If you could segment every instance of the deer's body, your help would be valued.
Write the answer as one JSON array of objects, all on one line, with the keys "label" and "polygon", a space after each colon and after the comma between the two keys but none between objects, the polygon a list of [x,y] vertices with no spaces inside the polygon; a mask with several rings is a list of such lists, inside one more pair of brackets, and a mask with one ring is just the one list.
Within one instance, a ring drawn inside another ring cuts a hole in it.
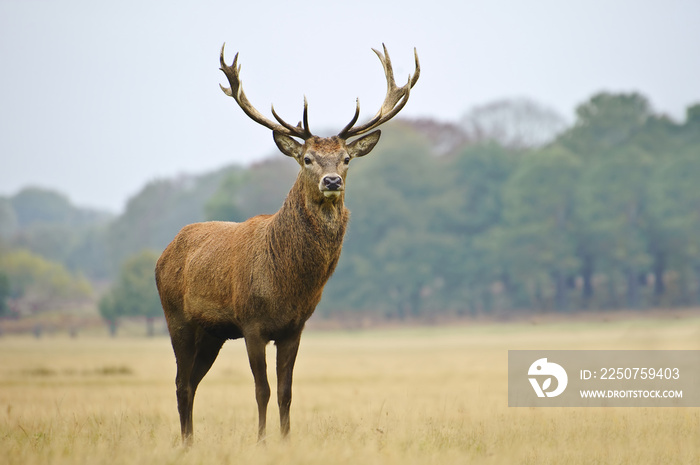
[{"label": "deer's body", "polygon": [[255,332],[268,340],[276,340],[301,330],[320,300],[323,287],[331,275],[338,261],[349,214],[342,201],[320,208],[313,206],[310,210],[304,203],[298,180],[290,192],[282,208],[273,215],[260,215],[241,223],[219,222],[196,223],[185,227],[165,250],[157,265],[158,287],[164,299],[164,309],[168,321],[184,325],[194,324],[223,339],[236,339]]},{"label": "deer's body", "polygon": [[[380,132],[375,131],[349,142],[348,138],[365,133],[393,117],[406,103],[410,89],[417,82],[419,67],[416,55],[416,72],[405,86],[397,88],[388,55],[375,51],[382,62],[387,79],[387,98],[374,119],[359,127],[354,126],[359,114],[359,102],[353,119],[337,136],[322,138],[313,136],[308,128],[306,102],[304,110],[304,125],[291,126],[273,113],[280,124],[268,120],[251,106],[241,88],[236,58],[230,67],[224,63],[222,47],[221,66],[232,87],[222,88],[226,94],[234,98],[248,116],[272,130],[274,139],[280,150],[297,161],[302,168],[280,211],[272,215],[258,215],[242,223],[214,222],[192,224],[182,229],[161,255],[156,266],[156,281],[177,361],[176,390],[183,442],[191,443],[193,431],[192,416],[194,396],[198,385],[214,362],[225,340],[244,338],[254,379],[259,418],[258,439],[265,438],[267,405],[270,397],[265,351],[268,343],[273,340],[277,348],[277,391],[282,436],[286,436],[290,428],[289,415],[293,369],[303,328],[321,299],[323,288],[337,265],[349,216],[344,204],[345,181],[350,160],[368,154],[379,140]],[[292,137],[304,139],[303,145]]]}]

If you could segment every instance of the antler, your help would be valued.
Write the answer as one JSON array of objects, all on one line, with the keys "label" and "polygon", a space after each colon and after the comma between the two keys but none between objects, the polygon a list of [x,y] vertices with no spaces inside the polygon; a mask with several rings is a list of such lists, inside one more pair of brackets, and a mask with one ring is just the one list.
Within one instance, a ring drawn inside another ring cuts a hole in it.
[{"label": "antler", "polygon": [[359,116],[360,108],[359,97],[356,102],[356,110],[354,116],[350,122],[338,135],[339,138],[345,139],[362,134],[371,130],[391,119],[406,105],[409,97],[411,88],[415,85],[420,75],[420,65],[416,49],[414,47],[415,65],[415,71],[412,77],[409,73],[408,82],[403,86],[399,88],[396,84],[392,64],[386,46],[382,43],[384,54],[375,49],[372,49],[377,55],[382,63],[387,81],[387,92],[383,103],[380,109],[374,117],[366,123],[357,127],[353,127]]},{"label": "antler", "polygon": [[304,100],[303,127],[301,120],[296,127],[288,123],[278,116],[274,109],[274,106],[271,107],[272,114],[279,123],[278,124],[266,118],[256,109],[252,105],[247,98],[242,88],[242,84],[240,78],[240,65],[237,65],[238,53],[236,53],[232,66],[226,66],[224,55],[225,42],[221,50],[220,59],[221,69],[227,77],[231,87],[227,88],[221,85],[220,86],[223,92],[227,95],[234,98],[243,111],[252,119],[262,125],[274,131],[291,136],[297,137],[305,140],[312,137],[308,123],[308,104],[305,96]]}]

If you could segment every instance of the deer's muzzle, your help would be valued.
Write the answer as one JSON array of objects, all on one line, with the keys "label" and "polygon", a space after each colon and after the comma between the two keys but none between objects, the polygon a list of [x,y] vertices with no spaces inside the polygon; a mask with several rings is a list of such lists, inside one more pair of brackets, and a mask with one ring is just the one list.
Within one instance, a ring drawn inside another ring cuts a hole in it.
[{"label": "deer's muzzle", "polygon": [[342,177],[336,174],[330,174],[324,176],[321,180],[320,185],[320,189],[323,193],[325,197],[334,197],[340,194],[344,189],[343,185],[343,181]]}]

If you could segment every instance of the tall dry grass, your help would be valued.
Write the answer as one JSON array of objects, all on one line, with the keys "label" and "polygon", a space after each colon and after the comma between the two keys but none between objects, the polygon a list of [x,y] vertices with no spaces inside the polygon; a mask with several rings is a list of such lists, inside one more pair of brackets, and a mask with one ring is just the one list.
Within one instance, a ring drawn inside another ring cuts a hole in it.
[{"label": "tall dry grass", "polygon": [[189,450],[181,449],[174,389],[175,363],[168,339],[65,339],[56,337],[39,340],[16,338],[0,338],[0,461],[9,465],[60,464],[213,464],[238,463],[329,464],[419,464],[470,463],[577,464],[602,463],[645,464],[700,463],[700,408],[570,408],[524,409],[507,407],[507,349],[700,349],[700,318],[685,316],[679,319],[650,319],[625,321],[528,324],[485,324],[447,328],[422,328],[359,332],[307,332],[303,338],[295,374],[291,441],[283,442],[279,437],[274,391],[274,346],[268,348],[273,399],[268,416],[268,439],[265,445],[256,444],[256,411],[253,384],[242,341],[229,341],[198,390],[195,406],[195,445]]}]

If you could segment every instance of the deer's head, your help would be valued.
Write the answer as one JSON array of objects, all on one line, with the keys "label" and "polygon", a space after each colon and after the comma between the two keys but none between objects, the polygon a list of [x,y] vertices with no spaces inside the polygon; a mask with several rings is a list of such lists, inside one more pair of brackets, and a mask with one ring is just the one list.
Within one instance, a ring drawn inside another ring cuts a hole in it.
[{"label": "deer's head", "polygon": [[394,117],[407,103],[411,89],[418,80],[420,73],[420,64],[415,50],[415,71],[404,86],[398,87],[394,79],[393,70],[386,46],[383,53],[374,49],[383,66],[387,82],[387,91],[385,99],[379,111],[365,124],[355,127],[360,111],[359,99],[357,99],[355,114],[351,121],[335,136],[324,138],[313,135],[309,129],[308,118],[308,104],[304,98],[303,121],[294,126],[281,119],[272,107],[271,112],[277,122],[268,119],[251,105],[242,89],[237,53],[231,66],[227,66],[224,59],[224,45],[221,50],[220,61],[221,69],[227,77],[231,88],[220,86],[227,95],[233,97],[242,109],[251,119],[272,130],[275,143],[282,153],[295,159],[301,167],[300,178],[308,195],[320,202],[334,202],[343,197],[348,166],[352,159],[366,155],[373,149],[380,137],[380,130],[365,134]]}]

